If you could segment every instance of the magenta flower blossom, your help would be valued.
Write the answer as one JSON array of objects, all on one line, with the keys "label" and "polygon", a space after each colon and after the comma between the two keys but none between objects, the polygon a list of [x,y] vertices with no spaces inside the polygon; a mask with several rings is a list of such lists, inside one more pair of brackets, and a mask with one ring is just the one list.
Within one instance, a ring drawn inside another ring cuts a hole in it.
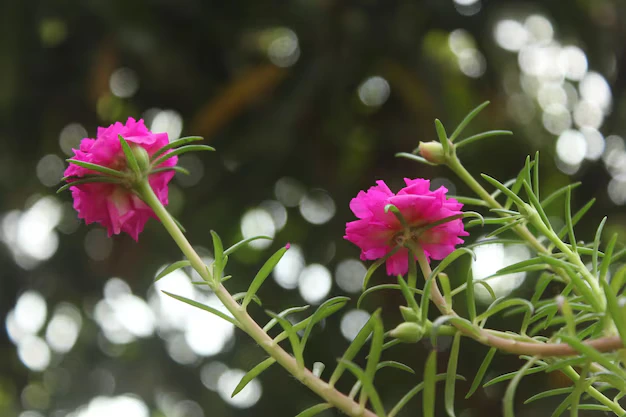
[{"label": "magenta flower blossom", "polygon": [[[128,233],[135,241],[149,218],[157,218],[152,209],[147,205],[127,186],[123,184],[100,182],[93,182],[70,187],[78,217],[85,220],[85,224],[98,223],[107,228],[109,236],[123,232]],[[74,159],[103,166],[124,172],[130,172],[118,135],[122,136],[131,147],[142,147],[150,157],[158,150],[169,143],[167,133],[153,133],[148,130],[142,120],[136,121],[130,117],[125,125],[118,121],[107,128],[98,127],[96,139],[84,138],[80,144],[80,149],[74,149]],[[168,184],[174,175],[174,171],[166,171],[149,175],[149,184],[163,205],[168,205]],[[71,163],[65,172],[65,176],[82,177],[89,174],[99,174],[86,168]],[[173,156],[161,164],[159,168],[176,166],[177,157]]]},{"label": "magenta flower blossom", "polygon": [[[391,211],[385,212],[385,207],[390,204],[398,208],[412,232],[410,236],[423,248],[427,259],[441,260],[453,251],[456,245],[464,242],[458,236],[468,236],[461,219],[457,219],[420,231],[419,228],[448,217],[461,214],[462,204],[452,198],[446,198],[447,189],[443,186],[434,191],[430,191],[430,181],[423,179],[405,179],[406,187],[402,188],[397,194],[393,193],[384,182],[380,180],[366,192],[362,191],[350,202],[350,208],[359,220],[347,223],[345,239],[357,245],[361,250],[361,260],[373,260],[382,258],[390,252],[398,245],[398,239],[405,239],[405,229],[398,219]],[[387,275],[405,275],[408,270],[408,249],[403,247],[386,260]]]}]

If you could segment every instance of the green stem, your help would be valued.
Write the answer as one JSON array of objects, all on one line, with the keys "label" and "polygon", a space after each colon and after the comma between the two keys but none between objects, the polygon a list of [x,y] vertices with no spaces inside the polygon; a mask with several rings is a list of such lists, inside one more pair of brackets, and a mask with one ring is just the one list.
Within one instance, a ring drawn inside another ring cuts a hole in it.
[{"label": "green stem", "polygon": [[208,269],[173,219],[154,193],[147,181],[138,186],[138,191],[144,201],[153,209],[155,213],[193,267],[203,279],[209,283],[216,295],[228,310],[239,323],[242,329],[249,335],[274,359],[293,376],[330,404],[352,417],[377,417],[374,413],[367,409],[362,408],[350,398],[332,387],[327,383],[314,375],[309,369],[299,367],[294,357],[280,347],[249,315],[231,295],[222,284],[214,281]]}]

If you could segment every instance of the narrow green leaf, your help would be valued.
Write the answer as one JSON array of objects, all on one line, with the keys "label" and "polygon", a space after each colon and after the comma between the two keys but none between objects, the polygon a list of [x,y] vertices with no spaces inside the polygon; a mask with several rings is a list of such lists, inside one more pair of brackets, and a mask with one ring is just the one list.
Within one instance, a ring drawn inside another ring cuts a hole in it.
[{"label": "narrow green leaf", "polygon": [[157,158],[167,151],[174,148],[196,141],[204,140],[203,138],[198,136],[191,136],[189,137],[184,137],[177,140],[171,142],[167,145],[164,146],[155,152],[151,157],[151,162]]},{"label": "narrow green leaf", "polygon": [[[384,340],[384,331],[382,321],[380,317],[380,309],[379,309],[373,313],[371,322],[373,326],[371,343],[365,370],[365,378],[373,384],[375,375],[380,359],[382,352],[382,348]],[[360,403],[364,404],[369,394],[365,389],[361,393],[361,399]]]},{"label": "narrow green leaf", "polygon": [[445,155],[449,154],[449,148],[450,146],[448,142],[448,138],[445,129],[443,125],[439,119],[435,119],[435,125],[438,138],[441,144]]},{"label": "narrow green leaf", "polygon": [[388,253],[384,256],[373,263],[368,269],[363,280],[363,284],[362,289],[364,290],[366,289],[370,279],[373,274],[380,266],[386,262],[386,260],[392,256],[399,251],[403,247],[399,246],[396,246]]},{"label": "narrow green leaf", "polygon": [[378,370],[389,367],[397,369],[413,374],[415,374],[415,371],[410,367],[402,363],[395,361],[381,361],[377,366],[377,370]]},{"label": "narrow green leaf", "polygon": [[568,230],[570,244],[572,249],[574,253],[578,253],[575,235],[574,229],[572,221],[571,206],[571,189],[568,188],[566,192],[565,203],[565,216],[566,226]]},{"label": "narrow green leaf", "polygon": [[574,182],[576,183],[569,184],[565,186],[558,189],[552,193],[541,202],[542,207],[545,209],[555,201],[559,197],[565,193],[569,190],[570,192],[581,185],[581,182]]},{"label": "narrow green leaf", "polygon": [[509,189],[502,184],[494,178],[490,176],[485,174],[481,174],[482,178],[484,179],[507,196],[508,197],[513,200],[518,207],[524,207],[524,201]]},{"label": "narrow green leaf", "polygon": [[523,181],[523,186],[529,198],[529,201],[533,207],[539,215],[542,221],[548,229],[553,230],[550,222],[537,197],[535,196],[531,187],[526,181]]},{"label": "narrow green leaf", "polygon": [[119,140],[128,165],[135,174],[140,175],[140,169],[137,161],[135,156],[132,151],[132,150],[126,140],[122,136],[118,134]]},{"label": "narrow green leaf", "polygon": [[361,348],[366,342],[373,330],[375,317],[372,315],[366,323],[361,329],[350,345],[346,350],[334,371],[329,380],[329,385],[333,387],[345,370],[344,361],[350,361],[354,358]]},{"label": "narrow green leaf", "polygon": [[344,367],[354,374],[355,377],[361,382],[363,389],[367,394],[368,397],[377,416],[382,417],[386,417],[386,414],[380,398],[371,381],[363,370],[351,361],[342,358],[340,362]]},{"label": "narrow green leaf", "polygon": [[461,134],[464,129],[485,107],[489,105],[490,101],[485,101],[470,112],[461,122],[457,127],[450,137],[449,140],[452,142]]},{"label": "narrow green leaf", "polygon": [[437,166],[437,164],[432,163],[424,158],[420,156],[409,153],[403,152],[399,152],[401,153],[396,153],[395,156],[398,157],[412,160],[421,163],[432,166]]},{"label": "narrow green leaf", "polygon": [[598,277],[598,267],[597,269],[598,262],[598,258],[597,253],[599,250],[599,248],[602,232],[607,219],[606,215],[602,220],[596,231],[593,248],[595,253],[592,256],[592,273],[594,277]]},{"label": "narrow green leaf", "polygon": [[454,337],[447,366],[445,388],[445,408],[448,416],[455,417],[454,407],[455,399],[455,393],[456,373],[458,362],[461,334],[459,331]]},{"label": "narrow green leaf", "polygon": [[321,403],[308,408],[297,415],[296,417],[313,417],[324,411],[334,407],[330,404],[326,403]]},{"label": "narrow green leaf", "polygon": [[[593,198],[588,202],[573,216],[572,221],[572,225],[576,227],[577,224],[587,212],[593,205],[597,199]],[[567,226],[566,224],[557,234],[560,239],[561,239],[566,235],[567,231]]]},{"label": "narrow green leaf", "polygon": [[[311,306],[306,305],[305,306],[301,306],[288,308],[278,313],[278,317],[279,316],[284,318],[291,314],[298,313],[302,312],[306,310]],[[266,333],[270,331],[277,323],[278,325],[278,319],[273,318],[262,328]],[[283,340],[285,339],[280,339]]]},{"label": "narrow green leaf", "polygon": [[[423,390],[425,383],[421,382],[408,392],[403,397],[393,408],[389,413],[388,417],[395,417],[410,400],[416,395]],[[445,380],[448,374],[437,374],[434,381],[439,382]],[[465,381],[464,377],[457,374],[455,379]]]},{"label": "narrow green leaf", "polygon": [[496,236],[505,232],[519,225],[526,220],[522,218],[521,218],[511,222],[510,223],[499,228],[494,231],[490,232],[486,237],[488,238]]},{"label": "narrow green leaf", "polygon": [[524,401],[524,404],[526,404],[545,398],[558,395],[567,394],[571,393],[574,389],[574,387],[568,387],[562,388],[553,389],[541,392],[531,397]]},{"label": "narrow green leaf", "polygon": [[286,247],[282,247],[269,258],[256,275],[249,287],[247,291],[247,295],[244,299],[241,306],[245,309],[251,300],[252,296],[255,295],[269,275],[286,252],[289,249]]},{"label": "narrow green leaf", "polygon": [[[246,296],[246,293],[245,292],[241,292],[239,293],[233,294],[232,297],[235,301],[238,301],[242,299]],[[262,306],[262,303],[259,297],[255,295],[254,295],[252,299],[257,305]]]},{"label": "narrow green leaf", "polygon": [[324,318],[337,311],[339,308],[334,308],[336,305],[341,304],[340,308],[344,306],[350,299],[349,297],[343,297],[335,297],[325,301],[324,303],[319,306],[312,316],[311,319],[306,327],[301,340],[301,348],[304,352],[305,347],[314,325],[320,321]]},{"label": "narrow green leaf", "polygon": [[[508,188],[515,184],[516,180],[516,178],[512,178],[504,183],[503,185],[507,188]],[[496,199],[498,197],[502,194],[501,190],[497,189],[495,191],[490,194],[492,198]]]},{"label": "narrow green leaf", "polygon": [[[382,290],[401,290],[401,286],[397,284],[381,284],[376,286],[370,287],[363,292],[359,298],[357,302],[357,309],[359,308],[362,302],[366,296],[374,292]],[[422,290],[418,289],[412,289],[407,287],[409,291],[415,294],[423,294]]]},{"label": "narrow green leaf", "polygon": [[173,150],[172,151],[161,156],[157,158],[152,161],[152,167],[158,167],[167,160],[171,158],[188,152],[205,151],[215,151],[215,148],[205,145],[186,145],[188,146],[183,146]]},{"label": "narrow green leaf", "polygon": [[480,385],[489,366],[497,350],[494,346],[488,352],[485,357],[478,370],[476,374],[469,390],[465,397],[467,400],[477,390]]},{"label": "narrow green leaf", "polygon": [[[513,194],[519,195],[520,191],[522,187],[522,183],[524,179],[527,172],[529,172],[529,167],[530,161],[528,156],[525,161],[525,164],[518,174],[513,185],[510,188]],[[514,201],[508,196],[503,205],[504,209],[509,209]]]},{"label": "narrow green leaf", "polygon": [[534,257],[536,258],[531,258],[526,260],[520,261],[503,268],[499,269],[494,275],[503,275],[512,273],[517,272],[521,272],[530,270],[529,267],[538,266],[536,265],[544,266],[546,265],[545,261],[539,257]]},{"label": "narrow green leaf", "polygon": [[402,226],[404,228],[409,228],[409,227],[403,215],[400,211],[395,205],[391,204],[387,204],[384,208],[384,212],[387,213],[391,211],[394,216],[395,216]]},{"label": "narrow green leaf", "polygon": [[75,165],[94,171],[107,175],[124,179],[127,175],[122,172],[103,166],[92,163],[69,158],[65,161]]},{"label": "narrow green leaf", "polygon": [[609,316],[604,318],[607,320],[612,321],[617,329],[620,336],[622,340],[622,342],[626,347],[626,318],[622,312],[622,308],[620,308],[618,300],[616,295],[610,285],[606,280],[600,280],[600,283],[604,291],[607,303],[607,307]]},{"label": "narrow green leaf", "polygon": [[272,240],[272,238],[268,236],[255,236],[243,240],[235,244],[224,251],[224,255],[227,256],[233,253],[244,246],[245,245],[251,242],[259,239],[263,239]]},{"label": "narrow green leaf", "polygon": [[606,281],[607,276],[609,267],[611,263],[612,255],[615,246],[617,241],[618,235],[617,233],[614,233],[611,238],[606,248],[605,252],[605,256],[604,256],[600,266],[600,270],[599,281]]},{"label": "narrow green leaf", "polygon": [[514,417],[514,396],[518,385],[522,378],[526,375],[533,365],[538,358],[534,357],[529,360],[526,363],[516,374],[509,384],[505,392],[503,403],[503,411],[504,417]]},{"label": "narrow green leaf", "polygon": [[626,248],[624,248],[615,253],[611,259],[611,264],[615,263],[625,255],[626,255]]},{"label": "narrow green leaf", "polygon": [[56,192],[57,194],[67,190],[71,187],[83,184],[96,183],[104,183],[121,184],[124,182],[121,180],[116,178],[104,176],[93,176],[88,178],[75,180],[60,187]]},{"label": "narrow green leaf", "polygon": [[626,265],[624,265],[618,269],[613,275],[611,279],[611,284],[610,282],[611,287],[616,294],[621,294],[622,284],[623,286],[624,281],[626,278]]},{"label": "narrow green leaf", "polygon": [[488,131],[478,134],[469,137],[457,143],[456,148],[457,150],[464,146],[483,139],[496,136],[504,136],[513,135],[513,132],[505,130],[491,130],[493,131]]},{"label": "narrow green leaf", "polygon": [[466,301],[468,312],[469,318],[471,322],[474,322],[476,315],[476,302],[474,294],[473,277],[473,268],[470,267],[467,272],[466,285]]},{"label": "narrow green leaf", "polygon": [[539,173],[539,151],[536,151],[533,169],[533,182],[532,180],[533,187],[533,191],[538,201],[539,199],[540,201],[540,194]]},{"label": "narrow green leaf", "polygon": [[224,254],[223,245],[221,240],[219,236],[215,231],[211,230],[210,232],[212,237],[215,259],[213,265],[213,274],[217,279],[221,279],[222,273],[224,269],[223,260],[224,262]]},{"label": "narrow green leaf", "polygon": [[238,394],[242,390],[255,378],[259,376],[263,372],[276,362],[275,358],[269,357],[257,365],[243,376],[239,383],[231,394],[231,398]]},{"label": "narrow green leaf", "polygon": [[571,395],[570,412],[570,417],[578,417],[578,413],[580,398],[584,392],[586,387],[584,386],[586,385],[585,381],[589,372],[591,364],[592,363],[588,362],[583,367],[580,374],[578,381],[576,381],[575,388]]},{"label": "narrow green leaf", "polygon": [[435,409],[436,387],[437,351],[433,349],[429,354],[426,361],[424,373],[423,414],[422,412],[423,417],[434,417]]},{"label": "narrow green leaf", "polygon": [[467,248],[472,249],[479,246],[491,244],[495,244],[514,245],[516,244],[521,245],[527,245],[528,242],[515,239],[499,239],[493,238],[495,239],[483,239],[473,243],[465,246]]},{"label": "narrow green leaf", "polygon": [[293,325],[286,319],[273,312],[266,310],[266,314],[275,319],[276,319],[281,326],[287,334],[292,348],[293,353],[296,359],[299,369],[304,369],[304,359],[302,354],[302,350],[300,344],[301,343],[296,331],[293,329]]},{"label": "narrow green leaf", "polygon": [[[333,314],[337,311],[344,307],[346,303],[340,302],[334,302],[332,300],[344,298],[342,297],[336,297],[328,300],[324,303],[329,303],[329,305],[323,310],[323,314],[316,315],[315,317],[311,316],[293,325],[294,330],[298,332],[306,329],[310,322],[313,322],[313,325]],[[283,340],[288,336],[283,332],[274,339],[277,343]]]},{"label": "narrow green leaf", "polygon": [[451,290],[449,276],[445,273],[442,272],[437,275],[438,280],[441,284],[442,293],[443,293],[446,304],[451,308],[453,307],[452,302]]},{"label": "narrow green leaf", "polygon": [[461,196],[451,195],[447,197],[449,198],[453,198],[457,200],[459,202],[465,205],[470,205],[477,206],[488,207],[488,204],[484,201],[480,199]]},{"label": "narrow green leaf", "polygon": [[[484,384],[483,387],[487,387],[513,378],[521,371],[516,371],[501,375],[492,379]],[[545,367],[544,365],[540,365],[526,370],[525,375],[528,375],[544,371]]]},{"label": "narrow green leaf", "polygon": [[461,247],[450,253],[447,257],[442,260],[432,272],[428,278],[435,277],[439,272],[443,272],[450,264],[456,260],[461,256],[465,254],[469,255],[475,260],[477,255],[470,249],[465,247]]},{"label": "narrow green leaf", "polygon": [[527,300],[519,298],[514,298],[499,303],[495,305],[493,304],[484,312],[476,317],[476,321],[482,321],[507,308],[514,306],[520,306],[525,307],[528,311],[532,312],[534,309],[533,305]]},{"label": "narrow green leaf", "polygon": [[205,311],[209,312],[229,322],[237,327],[240,327],[238,322],[233,318],[214,308],[200,303],[182,296],[176,295],[162,290],[163,293],[173,298]]},{"label": "narrow green leaf", "polygon": [[182,260],[180,261],[174,262],[174,263],[165,268],[158,274],[157,275],[154,280],[155,282],[159,280],[178,269],[185,267],[187,267],[191,265],[190,261],[186,260]]},{"label": "narrow green leaf", "polygon": [[157,168],[150,171],[149,175],[159,174],[160,173],[165,172],[172,171],[186,175],[190,175],[190,172],[186,169],[182,167],[178,166],[170,166],[172,167],[167,167]]},{"label": "narrow green leaf", "polygon": [[408,286],[400,274],[397,278],[398,280],[399,286],[407,302],[407,306],[417,313],[421,310],[415,299],[414,294]]}]

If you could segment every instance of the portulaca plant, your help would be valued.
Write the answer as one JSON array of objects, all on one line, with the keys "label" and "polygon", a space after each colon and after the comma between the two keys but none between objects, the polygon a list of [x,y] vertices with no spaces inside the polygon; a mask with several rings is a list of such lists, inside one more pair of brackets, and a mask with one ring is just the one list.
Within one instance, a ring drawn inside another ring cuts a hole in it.
[{"label": "portulaca plant", "polygon": [[[217,232],[211,231],[215,261],[206,265],[187,239],[182,226],[167,212],[168,184],[175,172],[186,172],[176,165],[178,155],[188,152],[214,150],[209,146],[194,144],[200,137],[187,137],[170,143],[165,133],[151,133],[140,120],[98,129],[97,139],[83,139],[65,173],[63,190],[70,189],[78,216],[87,223],[101,223],[110,235],[125,232],[136,240],[150,217],[159,219],[186,259],[168,266],[156,278],[160,279],[178,268],[192,267],[203,280],[195,284],[208,286],[222,302],[229,314],[172,293],[167,295],[222,318],[250,336],[269,356],[244,375],[233,396],[276,362],[321,399],[319,404],[301,412],[298,417],[311,417],[333,407],[352,417],[394,417],[404,409],[411,410],[413,397],[422,394],[423,417],[434,416],[436,391],[443,384],[446,414],[455,417],[456,381],[470,377],[456,374],[463,339],[472,339],[490,348],[476,372],[466,397],[471,396],[480,386],[504,382],[509,383],[503,399],[503,415],[513,417],[515,390],[523,376],[539,372],[560,372],[572,381],[569,386],[537,393],[525,402],[539,401],[550,396],[563,397],[553,416],[567,412],[574,417],[581,410],[596,410],[623,416],[626,412],[619,401],[626,389],[626,370],[623,365],[626,336],[626,298],[623,294],[626,266],[618,264],[626,250],[616,248],[617,234],[604,245],[601,238],[606,218],[599,224],[593,242],[577,241],[575,229],[594,201],[578,209],[571,207],[571,194],[578,184],[567,185],[546,196],[540,188],[538,154],[527,158],[517,177],[502,182],[482,173],[477,179],[464,168],[456,151],[477,141],[512,132],[496,130],[461,139],[464,128],[488,103],[483,104],[471,112],[449,136],[440,121],[435,121],[438,141],[421,142],[414,152],[397,155],[422,163],[449,167],[476,195],[470,197],[448,196],[444,186],[432,191],[429,179],[405,179],[406,186],[394,194],[382,180],[349,203],[357,220],[347,223],[344,238],[361,248],[361,259],[373,261],[364,278],[363,292],[358,301],[377,291],[400,291],[406,302],[398,306],[405,320],[385,332],[380,310],[376,310],[335,364],[305,363],[304,353],[314,325],[343,309],[350,300],[346,297],[334,297],[321,304],[308,318],[295,323],[289,316],[309,306],[295,307],[276,313],[266,310],[269,319],[264,323],[255,322],[248,312],[251,303],[262,305],[257,293],[288,248],[289,243],[274,253],[253,277],[232,278],[250,282],[246,293],[232,294],[228,291],[228,257],[253,239],[244,240],[225,248]],[[427,357],[421,381],[395,404],[389,404],[376,390],[376,372],[384,367],[414,373],[409,366],[394,360],[394,346],[400,343],[415,343],[429,337],[433,348]],[[531,258],[506,267],[483,280],[474,280],[471,267],[456,277],[449,277],[445,270],[462,256],[474,256],[473,248],[490,243],[527,246],[532,252]],[[536,271],[535,291],[530,299],[496,297],[489,280],[509,273]],[[526,361],[519,370],[483,382],[495,354],[516,355]],[[446,373],[437,374],[437,339],[442,335],[453,336]],[[521,326],[503,331],[490,329],[487,324],[492,316],[519,314]],[[559,228],[551,223],[544,210],[559,199],[564,200],[565,227]],[[490,237],[471,244],[463,244],[469,229],[483,227]],[[477,305],[474,293],[478,284],[493,297],[486,309]],[[357,378],[350,392],[341,392],[335,385],[347,372]],[[382,284],[370,285],[373,275],[383,263],[390,278],[376,277]],[[367,360],[362,366],[353,361],[361,350],[367,350]],[[557,297],[545,292],[550,283],[561,289]],[[464,306],[462,313],[453,308],[459,299]],[[476,211],[462,210],[465,206],[474,206]],[[332,372],[324,372],[326,366],[333,366]]]}]

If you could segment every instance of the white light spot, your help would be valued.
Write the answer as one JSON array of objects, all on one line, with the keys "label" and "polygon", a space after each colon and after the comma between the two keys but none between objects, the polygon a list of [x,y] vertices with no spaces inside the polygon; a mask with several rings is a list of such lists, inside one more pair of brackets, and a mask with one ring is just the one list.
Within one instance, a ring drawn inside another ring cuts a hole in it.
[{"label": "white light spot", "polygon": [[349,293],[356,293],[361,290],[364,278],[367,270],[361,261],[354,259],[347,259],[340,262],[337,266],[335,274],[336,276],[336,280],[340,288]]},{"label": "white light spot", "polygon": [[[476,247],[474,250],[476,257],[472,264],[472,268],[474,280],[482,280],[492,275],[502,268],[510,265],[530,258],[530,251],[526,246],[520,245],[509,245],[495,244],[486,244]],[[489,279],[487,282],[495,292],[496,297],[505,296],[509,294],[522,283],[526,276],[526,272],[521,272],[504,275]],[[489,293],[481,284],[475,285],[475,293],[478,300],[482,302],[489,302],[493,301]]]},{"label": "white light spot", "polygon": [[583,101],[579,101],[574,110],[574,120],[578,127],[584,127],[599,128],[602,124],[604,118],[604,114],[598,105],[594,103],[590,102],[586,100],[581,100]]},{"label": "white light spot", "polygon": [[201,380],[205,387],[213,391],[217,391],[218,385],[218,381],[221,375],[229,369],[224,363],[217,361],[213,361],[201,367],[200,376]]},{"label": "white light spot", "polygon": [[528,32],[529,36],[533,42],[544,44],[552,41],[554,33],[553,27],[551,23],[545,16],[539,15],[530,15],[525,21],[524,26]]},{"label": "white light spot", "polygon": [[300,52],[298,38],[295,32],[287,28],[281,28],[274,31],[275,38],[269,45],[267,53],[271,62],[277,66],[282,67],[289,67],[296,63],[300,55]]},{"label": "white light spot", "polygon": [[470,33],[463,29],[456,29],[449,34],[448,43],[450,48],[454,54],[458,56],[460,54],[465,50],[470,49],[476,49],[475,41]]},{"label": "white light spot", "polygon": [[300,201],[300,214],[310,223],[318,225],[328,222],[334,215],[336,211],[335,203],[328,193],[322,190],[312,190]]},{"label": "white light spot", "polygon": [[295,179],[288,177],[283,177],[276,182],[274,190],[277,199],[286,207],[294,207],[298,206],[305,193],[305,188],[300,182]]},{"label": "white light spot", "polygon": [[65,167],[63,160],[58,155],[52,154],[48,154],[39,160],[36,169],[37,176],[43,185],[48,187],[59,186],[60,179],[62,178]]},{"label": "white light spot", "polygon": [[482,53],[477,50],[473,49],[466,49],[459,54],[458,59],[459,65],[461,72],[466,75],[473,78],[478,78],[483,75],[486,69],[486,63],[485,58]]},{"label": "white light spot", "polygon": [[495,39],[499,46],[509,51],[518,51],[527,43],[529,35],[527,31],[521,23],[514,20],[506,19],[498,22],[495,27],[494,34]]},{"label": "white light spot", "polygon": [[626,204],[626,180],[620,180],[613,178],[608,185],[608,194],[613,203],[617,205],[622,205]]},{"label": "white light spot", "polygon": [[45,322],[47,314],[47,307],[46,302],[42,295],[35,291],[26,291],[19,297],[14,310],[14,316],[16,325],[25,332],[32,334],[37,333],[42,327]]},{"label": "white light spot", "polygon": [[581,98],[597,105],[605,112],[609,109],[612,99],[612,94],[608,83],[603,76],[596,72],[588,72],[581,81],[579,87]]},{"label": "white light spot", "polygon": [[262,391],[260,382],[256,379],[254,379],[247,384],[237,395],[231,398],[232,393],[239,383],[241,379],[247,372],[237,369],[229,369],[221,374],[218,380],[217,391],[222,399],[229,404],[237,408],[248,408],[257,403],[261,396]]},{"label": "white light spot", "polygon": [[340,329],[343,336],[349,341],[353,341],[359,332],[370,318],[370,315],[367,311],[354,309],[349,311],[342,317],[340,325]]},{"label": "white light spot", "polygon": [[584,136],[587,144],[585,158],[589,160],[598,160],[602,155],[604,151],[605,145],[605,140],[602,134],[596,129],[589,127],[582,127],[580,130]]},{"label": "white light spot", "polygon": [[90,230],[86,235],[84,243],[86,254],[94,261],[102,261],[108,258],[111,253],[113,246],[113,240],[109,238],[104,229],[98,228]]},{"label": "white light spot", "polygon": [[259,207],[267,211],[271,216],[274,222],[274,225],[277,231],[281,231],[286,224],[288,216],[286,208],[280,202],[273,200],[268,200],[261,203]]},{"label": "white light spot", "polygon": [[571,127],[572,123],[571,116],[568,110],[563,105],[554,104],[549,106],[544,112],[542,118],[543,124],[546,130],[553,134],[558,135]]},{"label": "white light spot", "polygon": [[537,99],[542,109],[546,110],[549,106],[554,105],[559,105],[565,108],[568,105],[566,92],[560,83],[553,82],[551,83],[542,83],[537,95]]},{"label": "white light spot", "polygon": [[129,68],[119,68],[112,73],[109,81],[109,85],[112,93],[116,96],[122,98],[130,98],[136,93],[139,87],[139,81],[136,72]]},{"label": "white light spot", "polygon": [[568,165],[576,165],[582,162],[587,152],[587,143],[583,134],[575,130],[566,130],[558,137],[556,144],[556,151],[559,158]]},{"label": "white light spot", "polygon": [[295,289],[298,285],[298,278],[305,265],[303,254],[301,248],[295,244],[291,244],[290,249],[285,253],[272,272],[274,279],[280,286],[286,289]]},{"label": "white light spot", "polygon": [[75,343],[78,337],[82,323],[82,319],[79,310],[70,304],[63,304],[58,307],[48,325],[46,331],[46,340],[54,352],[65,353],[71,350]]},{"label": "white light spot", "polygon": [[307,303],[314,304],[319,304],[328,294],[332,286],[332,280],[331,275],[327,268],[320,264],[312,264],[303,269],[300,275],[298,284],[300,294]]},{"label": "white light spot", "polygon": [[150,130],[155,133],[167,133],[169,141],[171,142],[178,139],[182,131],[183,123],[182,117],[177,111],[171,110],[162,110],[155,114],[150,127]]},{"label": "white light spot", "polygon": [[34,336],[27,336],[19,343],[17,351],[20,359],[24,365],[33,371],[42,371],[46,369],[50,363],[51,355],[48,345],[41,338]]},{"label": "white light spot", "polygon": [[561,51],[558,59],[560,67],[561,67],[566,78],[575,81],[581,80],[587,72],[588,65],[585,53],[578,47],[574,46],[566,46]]},{"label": "white light spot", "polygon": [[[246,239],[257,236],[267,236],[271,238],[275,237],[276,229],[272,217],[266,210],[259,208],[253,208],[244,213],[241,220],[241,231],[244,239]],[[250,242],[249,247],[260,250],[269,247],[273,240],[265,239],[261,239]]]},{"label": "white light spot", "polygon": [[62,151],[67,155],[74,155],[73,149],[78,149],[80,145],[80,141],[84,138],[86,138],[88,134],[85,128],[81,124],[77,123],[70,123],[63,128],[60,133],[59,140],[59,144]]},{"label": "white light spot", "polygon": [[378,107],[385,103],[390,94],[390,87],[388,81],[379,76],[374,76],[365,80],[358,88],[358,95],[363,104],[370,107]]},{"label": "white light spot", "polygon": [[150,411],[146,404],[140,399],[136,397],[128,395],[122,395],[124,396],[110,397],[99,396],[92,399],[87,406],[80,406],[75,412],[67,415],[74,417],[104,417],[108,416],[131,417],[150,417]]},{"label": "white light spot", "polygon": [[481,0],[454,0],[454,1],[457,5],[464,6],[470,6],[476,3]]}]

